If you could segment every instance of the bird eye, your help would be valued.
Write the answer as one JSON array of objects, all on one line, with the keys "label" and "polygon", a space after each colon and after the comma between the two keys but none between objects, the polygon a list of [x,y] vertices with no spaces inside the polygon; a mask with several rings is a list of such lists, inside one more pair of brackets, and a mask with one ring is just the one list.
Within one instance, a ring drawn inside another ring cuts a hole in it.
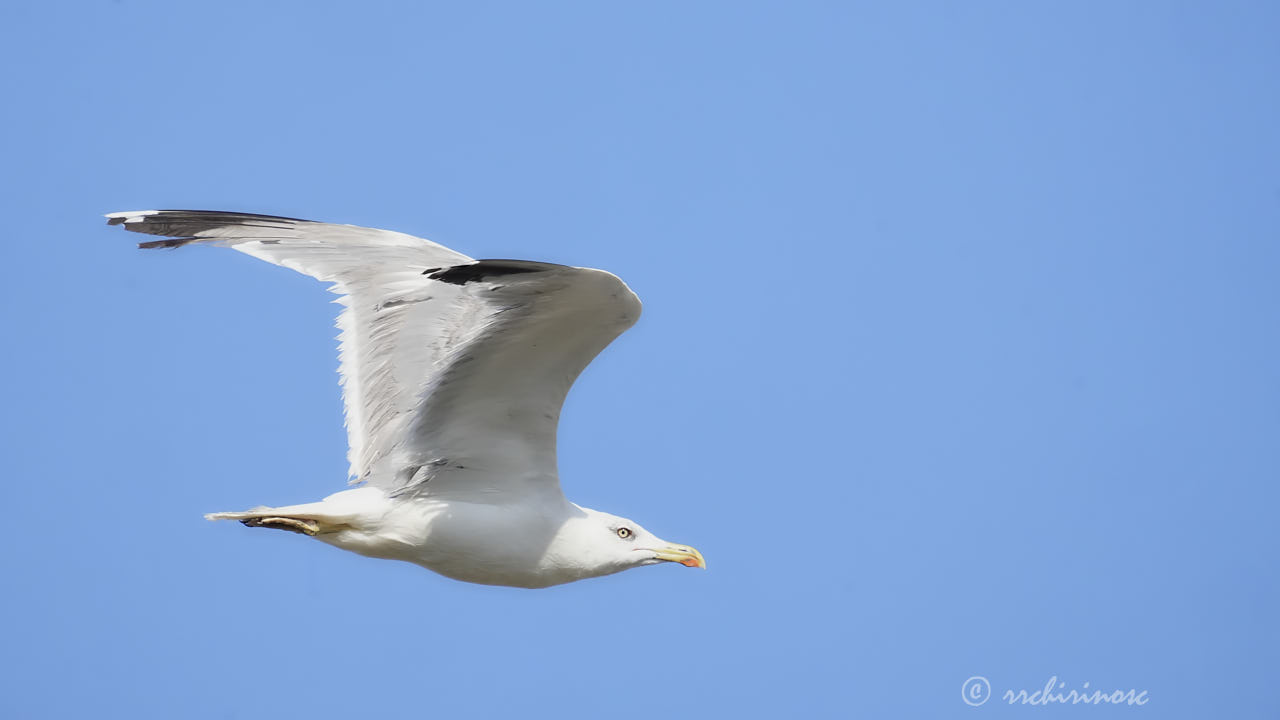
[{"label": "bird eye", "polygon": [[622,539],[627,539],[631,537],[633,533],[632,530],[626,527],[621,527],[616,530],[617,535]]}]

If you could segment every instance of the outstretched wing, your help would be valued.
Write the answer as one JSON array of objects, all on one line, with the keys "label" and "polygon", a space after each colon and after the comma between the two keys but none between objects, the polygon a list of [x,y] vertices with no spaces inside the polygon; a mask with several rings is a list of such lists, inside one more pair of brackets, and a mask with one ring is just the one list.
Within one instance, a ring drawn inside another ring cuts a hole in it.
[{"label": "outstretched wing", "polygon": [[558,491],[555,454],[556,428],[563,400],[576,377],[600,351],[638,319],[641,303],[619,278],[599,270],[513,260],[475,260],[427,240],[395,232],[259,215],[205,211],[161,210],[109,214],[109,222],[130,230],[172,238],[139,244],[142,248],[177,247],[198,242],[223,245],[333,284],[345,308],[339,318],[341,367],[353,478],[396,492],[465,492]]}]

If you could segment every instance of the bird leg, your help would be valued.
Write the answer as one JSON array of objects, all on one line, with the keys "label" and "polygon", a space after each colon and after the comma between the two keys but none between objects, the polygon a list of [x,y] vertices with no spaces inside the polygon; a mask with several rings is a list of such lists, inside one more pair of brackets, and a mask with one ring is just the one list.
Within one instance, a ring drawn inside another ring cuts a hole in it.
[{"label": "bird leg", "polygon": [[247,527],[264,527],[285,530],[311,536],[315,536],[319,530],[319,524],[313,520],[284,517],[253,517],[239,520]]}]

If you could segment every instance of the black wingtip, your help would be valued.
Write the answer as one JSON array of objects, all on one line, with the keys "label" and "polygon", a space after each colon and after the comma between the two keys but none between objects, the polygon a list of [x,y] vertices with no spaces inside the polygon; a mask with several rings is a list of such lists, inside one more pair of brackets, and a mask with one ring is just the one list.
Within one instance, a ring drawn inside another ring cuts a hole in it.
[{"label": "black wingtip", "polygon": [[440,268],[429,268],[422,273],[432,279],[447,283],[460,285],[496,277],[545,271],[562,267],[554,264],[529,261],[509,260],[478,260],[472,263]]},{"label": "black wingtip", "polygon": [[139,243],[137,248],[144,249],[177,248],[196,240],[196,238],[187,237],[185,238],[179,238],[158,240]]}]

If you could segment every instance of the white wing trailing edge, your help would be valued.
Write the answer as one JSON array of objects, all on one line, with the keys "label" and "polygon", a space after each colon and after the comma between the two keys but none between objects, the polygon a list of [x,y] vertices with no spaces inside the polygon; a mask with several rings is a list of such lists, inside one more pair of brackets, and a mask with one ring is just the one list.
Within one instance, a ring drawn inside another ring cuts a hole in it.
[{"label": "white wing trailing edge", "polygon": [[139,244],[144,248],[174,248],[196,243],[219,244],[330,283],[345,307],[339,318],[341,365],[352,477],[395,493],[448,493],[451,487],[465,487],[468,492],[559,492],[556,468],[556,428],[563,399],[577,376],[600,351],[638,319],[642,305],[622,280],[604,271],[525,261],[473,259],[425,239],[389,231],[245,213],[175,210],[153,210],[107,214],[109,224],[168,238]]}]

